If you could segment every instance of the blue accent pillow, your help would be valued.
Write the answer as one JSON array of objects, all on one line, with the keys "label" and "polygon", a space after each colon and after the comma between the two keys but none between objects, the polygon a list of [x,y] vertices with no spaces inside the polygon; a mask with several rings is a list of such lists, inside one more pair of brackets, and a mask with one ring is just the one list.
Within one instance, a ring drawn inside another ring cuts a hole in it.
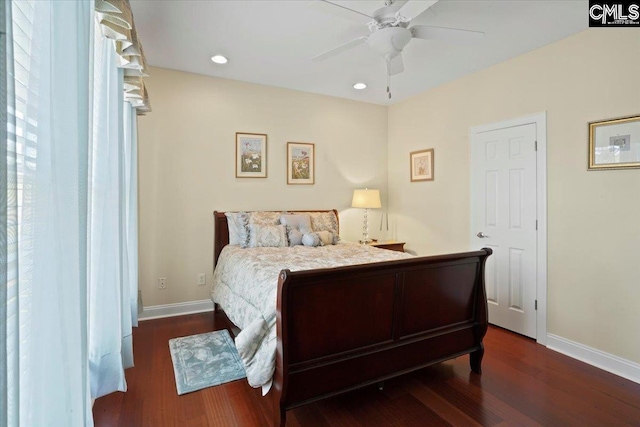
[{"label": "blue accent pillow", "polygon": [[311,223],[311,219],[309,215],[301,214],[284,214],[280,216],[280,223],[286,226],[290,246],[302,245],[303,243],[302,239],[304,234],[312,232]]},{"label": "blue accent pillow", "polygon": [[303,234],[300,230],[287,226],[289,245],[290,246],[302,245],[303,243]]},{"label": "blue accent pillow", "polygon": [[284,214],[280,216],[280,223],[292,229],[298,230],[303,234],[309,233],[313,231],[311,225],[311,219],[309,215],[295,214]]},{"label": "blue accent pillow", "polygon": [[313,247],[320,246],[322,242],[321,241],[320,236],[316,233],[305,233],[302,238],[302,242],[305,246],[309,246]]}]

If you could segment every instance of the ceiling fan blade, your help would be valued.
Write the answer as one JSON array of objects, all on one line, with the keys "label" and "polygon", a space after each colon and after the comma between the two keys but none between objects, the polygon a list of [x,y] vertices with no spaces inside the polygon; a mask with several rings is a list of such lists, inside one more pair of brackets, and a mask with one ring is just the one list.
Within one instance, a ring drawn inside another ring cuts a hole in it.
[{"label": "ceiling fan blade", "polygon": [[410,0],[406,3],[399,9],[398,14],[402,15],[405,19],[411,20],[417,17],[425,11],[434,5],[438,0]]},{"label": "ceiling fan blade", "polygon": [[320,0],[309,2],[309,7],[322,12],[346,18],[359,23],[366,24],[374,20],[374,18],[362,13],[328,1]]},{"label": "ceiling fan blade", "polygon": [[483,40],[485,36],[484,32],[447,28],[422,25],[418,25],[409,28],[411,31],[414,38],[416,38],[446,42],[457,44],[474,44]]},{"label": "ceiling fan blade", "polygon": [[317,55],[312,58],[312,61],[316,62],[324,60],[337,55],[343,52],[359,45],[365,43],[368,38],[367,36],[363,36],[356,39],[350,41],[335,48]]},{"label": "ceiling fan blade", "polygon": [[402,55],[403,54],[399,54],[393,58],[389,61],[387,66],[388,68],[388,75],[395,75],[403,72],[404,71],[404,67]]}]

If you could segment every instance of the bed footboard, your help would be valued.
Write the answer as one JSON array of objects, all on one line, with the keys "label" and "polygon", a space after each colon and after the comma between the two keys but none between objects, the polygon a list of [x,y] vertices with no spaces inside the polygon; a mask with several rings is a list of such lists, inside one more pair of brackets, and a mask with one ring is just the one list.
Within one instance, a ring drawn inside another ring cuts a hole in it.
[{"label": "bed footboard", "polygon": [[277,344],[276,367],[271,394],[274,406],[274,426],[285,426],[286,410],[347,391],[371,384],[468,353],[472,370],[480,374],[483,351],[482,341],[487,329],[487,304],[484,283],[484,264],[492,250],[487,248],[475,252],[411,259],[329,269],[294,272],[283,270],[279,276],[277,308]]}]

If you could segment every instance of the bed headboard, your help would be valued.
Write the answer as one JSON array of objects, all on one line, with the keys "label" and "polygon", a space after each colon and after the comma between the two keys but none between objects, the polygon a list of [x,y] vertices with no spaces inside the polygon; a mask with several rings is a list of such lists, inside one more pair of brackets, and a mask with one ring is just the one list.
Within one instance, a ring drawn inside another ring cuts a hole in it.
[{"label": "bed headboard", "polygon": [[[221,251],[229,242],[229,238],[227,218],[224,212],[214,211],[214,268]],[[330,210],[296,210],[298,211],[289,210],[285,211],[290,213],[301,212],[334,212],[338,221],[338,233],[339,231],[339,219],[338,212],[335,208]]]}]

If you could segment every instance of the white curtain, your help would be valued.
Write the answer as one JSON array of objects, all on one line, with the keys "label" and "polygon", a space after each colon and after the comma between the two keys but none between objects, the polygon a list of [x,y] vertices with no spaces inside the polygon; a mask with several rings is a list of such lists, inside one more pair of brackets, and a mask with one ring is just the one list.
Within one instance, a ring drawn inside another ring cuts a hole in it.
[{"label": "white curtain", "polygon": [[91,68],[91,43],[93,31],[93,1],[40,1],[1,2],[9,13],[3,30],[7,30],[7,116],[2,124],[8,134],[0,142],[3,146],[0,167],[3,171],[0,246],[7,250],[0,252],[0,293],[4,307],[2,314],[6,337],[0,344],[4,378],[0,387],[3,401],[2,422],[10,426],[93,426],[90,406],[87,346],[87,212]]},{"label": "white curtain", "polygon": [[[7,356],[11,356],[15,346],[14,339],[8,339],[8,293],[8,233],[9,229],[8,192],[8,185],[9,175],[15,183],[16,174],[13,164],[10,171],[8,165],[7,112],[8,64],[7,57],[9,37],[6,33],[10,31],[7,24],[11,22],[10,13],[10,5],[3,1],[0,5],[0,426],[8,426],[10,416],[8,408],[10,400],[15,400],[15,391],[9,389],[9,380],[15,381],[13,372],[9,373]],[[15,216],[15,205],[11,210],[11,218]],[[10,229],[15,230],[13,224]]]},{"label": "white curtain", "polygon": [[[138,209],[137,154],[137,109],[128,102],[124,102],[124,160],[125,164],[123,181],[125,188],[125,196],[123,204],[124,210],[124,221],[126,242],[124,254],[126,262],[125,270],[129,275],[124,280],[128,279],[129,293],[129,308],[133,326],[138,326],[138,315],[139,311],[138,302]],[[123,309],[123,316],[127,311]]]},{"label": "white curtain", "polygon": [[117,55],[111,40],[106,39],[96,26],[95,30],[93,126],[91,148],[89,222],[89,354],[91,385],[91,397],[96,398],[115,391],[126,391],[126,385],[124,369],[133,366],[132,325],[137,322],[137,219],[131,216],[136,215],[137,193],[137,183],[132,178],[136,173],[136,158],[132,154],[135,142],[132,138],[136,113],[124,102],[123,81],[123,70],[118,67]]},{"label": "white curtain", "polygon": [[137,165],[136,110],[124,101],[124,71],[118,68],[113,43],[96,31],[93,0],[56,1],[44,0],[0,1],[0,129],[0,426],[92,426],[91,399],[118,390],[126,390],[124,369],[133,365],[132,326],[137,324]]}]

